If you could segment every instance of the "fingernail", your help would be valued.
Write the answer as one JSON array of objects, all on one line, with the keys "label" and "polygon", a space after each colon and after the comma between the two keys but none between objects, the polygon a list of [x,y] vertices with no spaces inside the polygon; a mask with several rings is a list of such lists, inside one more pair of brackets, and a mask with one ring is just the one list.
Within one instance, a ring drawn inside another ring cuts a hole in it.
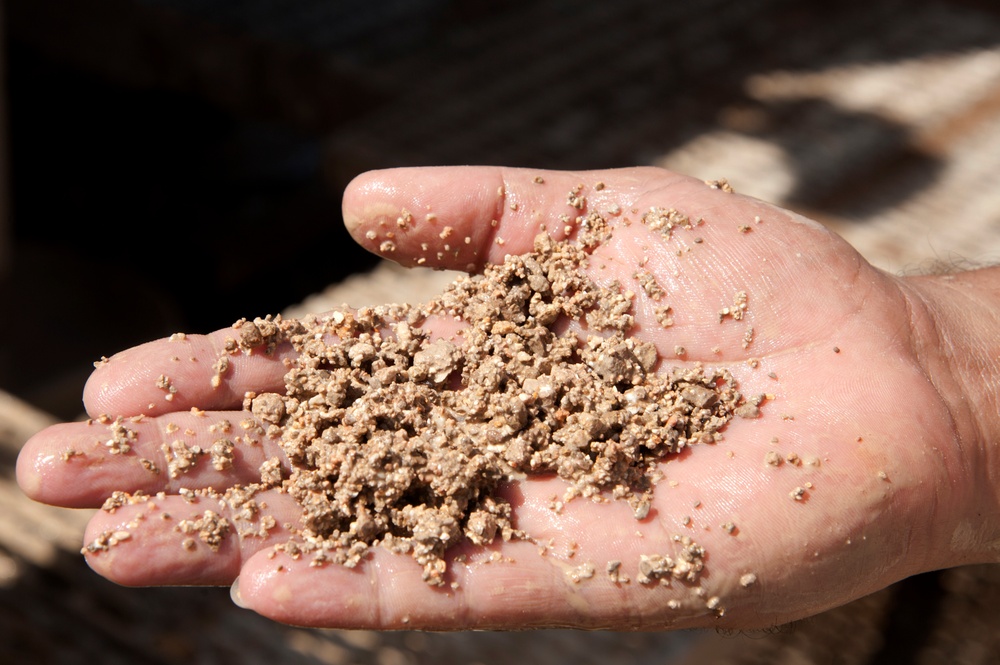
[{"label": "fingernail", "polygon": [[237,606],[244,609],[249,609],[249,607],[244,603],[239,590],[239,577],[237,577],[232,584],[230,590],[231,601]]}]

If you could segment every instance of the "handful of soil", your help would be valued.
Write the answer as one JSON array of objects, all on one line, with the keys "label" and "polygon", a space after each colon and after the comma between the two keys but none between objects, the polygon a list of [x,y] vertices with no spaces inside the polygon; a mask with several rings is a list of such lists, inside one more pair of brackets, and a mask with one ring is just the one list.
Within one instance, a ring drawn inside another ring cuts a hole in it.
[{"label": "handful of soil", "polygon": [[[513,525],[510,506],[499,491],[504,482],[537,474],[555,474],[568,482],[567,498],[603,495],[630,502],[637,519],[645,518],[657,475],[656,462],[693,444],[715,441],[742,401],[728,372],[698,367],[657,372],[660,361],[654,345],[630,337],[632,295],[616,284],[600,287],[582,272],[589,258],[584,247],[538,235],[532,253],[511,257],[478,276],[459,279],[437,299],[422,307],[394,306],[339,311],[297,320],[269,318],[237,322],[232,352],[249,351],[289,341],[298,353],[285,378],[286,394],[248,394],[244,405],[277,437],[292,466],[289,475],[278,473],[273,463],[262,470],[262,486],[282,488],[303,507],[303,519],[296,539],[281,547],[290,553],[353,566],[375,545],[410,554],[423,566],[424,580],[437,586],[446,582],[445,550],[464,540],[481,546],[499,539],[531,538]],[[457,329],[452,336],[435,336],[443,321]]]}]

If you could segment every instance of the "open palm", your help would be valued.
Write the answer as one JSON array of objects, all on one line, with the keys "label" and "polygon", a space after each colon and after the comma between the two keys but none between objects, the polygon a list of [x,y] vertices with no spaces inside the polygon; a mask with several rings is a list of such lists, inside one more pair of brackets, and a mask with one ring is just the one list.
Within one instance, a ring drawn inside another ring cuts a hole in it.
[{"label": "open palm", "polygon": [[[251,536],[228,530],[211,546],[177,528],[212,511],[232,521],[242,520],[208,498],[192,500],[179,492],[255,481],[269,458],[285,459],[276,441],[261,435],[259,445],[237,447],[231,468],[219,470],[204,462],[172,479],[160,445],[179,438],[209,450],[224,419],[236,426],[251,416],[241,410],[245,391],[280,391],[290,349],[234,356],[222,383],[212,388],[213,365],[232,331],[155,342],[122,352],[96,370],[85,391],[88,414],[145,418],[126,426],[137,433],[126,454],[107,444],[109,428],[101,422],[61,424],[33,437],[19,458],[18,479],[27,493],[40,501],[73,507],[100,506],[114,490],[167,495],[95,515],[87,540],[114,544],[87,555],[97,572],[123,584],[230,584],[239,577],[237,601],[265,615],[296,624],[343,627],[510,628],[557,625],[620,628],[773,625],[844,603],[916,572],[978,559],[983,526],[968,520],[979,450],[968,444],[943,393],[952,387],[923,356],[928,316],[908,284],[872,268],[842,240],[807,219],[717,186],[651,168],[575,173],[470,167],[373,172],[357,178],[345,194],[345,219],[360,244],[402,263],[475,270],[528,250],[542,228],[559,239],[575,231],[574,217],[599,212],[611,226],[611,234],[593,253],[587,271],[599,285],[617,281],[635,294],[633,335],[656,344],[665,366],[702,364],[729,368],[744,395],[766,395],[758,417],[734,419],[717,445],[699,445],[661,463],[662,473],[648,516],[638,521],[626,502],[579,499],[553,510],[566,485],[559,478],[533,478],[504,487],[517,526],[535,539],[480,547],[465,544],[450,551],[450,587],[429,587],[412,559],[377,549],[359,567],[315,566],[272,551],[298,521],[299,509],[287,495],[274,492],[256,498],[262,509],[243,521],[275,526]],[[697,582],[640,584],[638,565],[644,555],[677,556],[686,536],[704,548],[704,567]],[[688,219],[669,232],[641,219],[650,208],[673,209]],[[401,215],[415,220],[399,229]]]}]

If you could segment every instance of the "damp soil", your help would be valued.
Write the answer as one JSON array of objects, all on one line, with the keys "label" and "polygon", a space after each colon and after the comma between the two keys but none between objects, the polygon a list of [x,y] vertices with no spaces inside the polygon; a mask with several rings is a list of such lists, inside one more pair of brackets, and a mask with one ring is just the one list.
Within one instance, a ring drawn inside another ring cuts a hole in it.
[{"label": "damp soil", "polygon": [[[291,467],[282,471],[272,462],[255,488],[279,487],[302,506],[302,520],[294,539],[279,548],[295,555],[354,567],[375,546],[411,555],[422,566],[424,580],[437,586],[446,583],[446,552],[461,541],[485,546],[497,540],[532,539],[517,528],[501,488],[509,481],[554,474],[568,483],[565,499],[600,497],[629,502],[639,519],[646,516],[658,476],[657,462],[692,445],[714,442],[744,402],[727,370],[700,366],[664,367],[654,345],[632,337],[632,294],[617,283],[599,287],[585,272],[594,242],[558,242],[541,233],[529,254],[514,256],[476,276],[458,279],[442,295],[423,306],[394,305],[356,310],[345,309],[294,320],[267,317],[236,322],[229,353],[267,352],[287,342],[298,352],[285,375],[285,393],[247,394],[244,405],[280,444]],[[674,562],[660,562],[648,579],[674,568]],[[456,332],[438,335],[443,320]]]}]

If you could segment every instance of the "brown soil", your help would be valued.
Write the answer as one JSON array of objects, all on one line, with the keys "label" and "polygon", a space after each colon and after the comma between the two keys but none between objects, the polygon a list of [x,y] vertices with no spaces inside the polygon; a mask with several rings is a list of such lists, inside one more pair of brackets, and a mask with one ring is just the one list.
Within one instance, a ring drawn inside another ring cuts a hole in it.
[{"label": "brown soil", "polygon": [[[607,219],[592,211],[575,218],[576,243],[555,241],[543,232],[535,239],[533,251],[485,269],[482,275],[461,278],[424,306],[390,305],[288,319],[278,316],[236,321],[210,381],[219,388],[230,366],[226,355],[273,352],[279,344],[291,344],[298,356],[286,362],[285,393],[245,393],[239,431],[226,419],[208,427],[217,436],[208,451],[176,439],[162,445],[167,473],[175,479],[204,462],[221,472],[232,469],[237,445],[256,445],[264,435],[280,442],[289,466],[275,456],[261,464],[259,481],[224,491],[182,489],[179,494],[192,503],[209,496],[228,504],[229,520],[211,511],[177,524],[184,548],[193,551],[202,543],[215,551],[232,529],[240,537],[266,537],[277,524],[256,497],[262,489],[279,489],[302,507],[301,523],[288,525],[294,537],[276,548],[319,565],[329,562],[355,567],[375,545],[413,556],[422,567],[424,580],[436,586],[447,583],[447,550],[464,541],[477,546],[533,536],[518,529],[502,488],[506,483],[541,475],[558,476],[568,483],[564,497],[551,500],[554,511],[576,497],[628,501],[637,520],[647,519],[660,461],[691,445],[717,442],[731,417],[757,418],[762,397],[744,400],[727,370],[695,363],[665,368],[654,345],[631,337],[633,293],[616,282],[601,287],[585,275],[590,252],[611,234]],[[673,552],[644,555],[634,566],[640,584],[696,583],[703,566],[703,548],[685,536],[675,536]],[[678,227],[690,230],[698,224],[672,209],[651,208],[641,222],[667,238]],[[136,436],[121,419],[99,418],[111,434],[106,444],[113,454],[127,454]],[[740,320],[746,311],[747,293],[740,291],[718,317]],[[104,533],[84,550],[95,554],[128,538],[128,533]],[[116,492],[103,507],[107,510],[151,499],[147,495]],[[633,276],[652,299],[664,294],[650,272],[642,271]],[[631,581],[618,560],[607,564],[607,576],[621,585]],[[570,572],[574,582],[593,578],[596,566],[587,561]],[[673,324],[670,306],[656,310],[661,326]],[[171,398],[175,387],[162,375],[156,383]],[[792,499],[804,500],[809,486],[792,491]],[[156,463],[142,459],[148,472],[160,473]],[[777,453],[765,461],[776,466],[783,461]],[[446,321],[453,335],[438,334]],[[718,598],[705,601],[720,613]],[[582,199],[582,187],[570,193]],[[180,429],[168,423],[167,434]]]},{"label": "brown soil", "polygon": [[[423,567],[425,581],[438,586],[446,581],[446,550],[464,540],[480,546],[498,539],[530,539],[512,521],[511,508],[499,490],[504,482],[539,474],[555,474],[569,483],[565,500],[602,495],[630,502],[638,518],[645,518],[657,475],[655,462],[692,444],[714,442],[742,401],[728,372],[696,365],[656,372],[660,361],[654,345],[630,337],[632,296],[617,284],[600,287],[583,273],[593,242],[559,243],[543,234],[536,238],[533,252],[487,269],[482,276],[459,279],[437,299],[423,307],[393,306],[339,311],[298,320],[270,319],[242,320],[234,326],[239,336],[226,346],[234,352],[268,349],[289,341],[299,354],[285,377],[286,394],[248,394],[245,406],[278,438],[291,464],[290,473],[277,473],[273,462],[263,474],[261,486],[279,486],[301,504],[304,514],[295,540],[281,547],[293,554],[353,566],[375,545],[412,555]],[[642,579],[700,571],[700,548],[691,542],[682,561],[659,560]],[[428,323],[432,317],[458,319],[463,327],[451,337],[434,336]],[[555,332],[554,325],[572,319],[582,332]],[[605,224],[587,218],[584,228],[605,235]]]}]

